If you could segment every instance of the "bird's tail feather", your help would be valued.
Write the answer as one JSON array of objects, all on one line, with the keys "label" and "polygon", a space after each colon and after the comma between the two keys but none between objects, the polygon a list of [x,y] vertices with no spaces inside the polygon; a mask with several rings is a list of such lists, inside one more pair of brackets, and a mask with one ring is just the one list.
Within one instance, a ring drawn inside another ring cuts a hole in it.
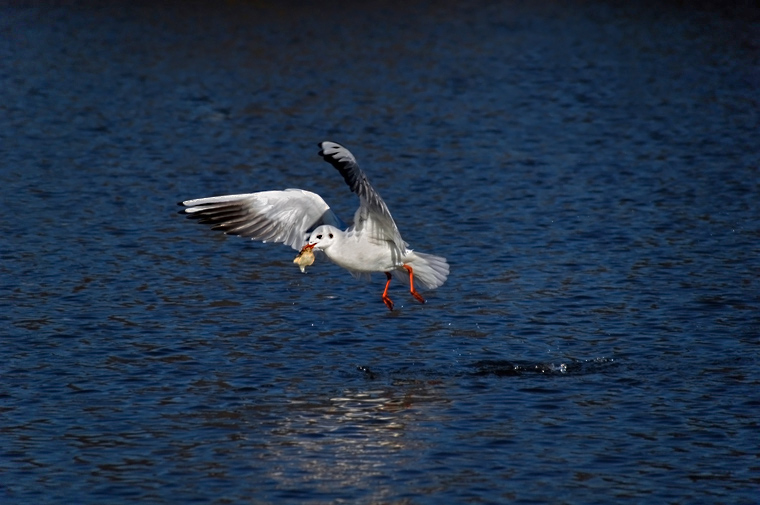
[{"label": "bird's tail feather", "polygon": [[[437,288],[446,282],[449,272],[449,266],[444,257],[412,251],[404,257],[404,263],[409,265],[413,269],[415,289],[428,290]],[[395,270],[392,274],[400,281],[407,285],[409,284],[409,274],[404,268]]]}]

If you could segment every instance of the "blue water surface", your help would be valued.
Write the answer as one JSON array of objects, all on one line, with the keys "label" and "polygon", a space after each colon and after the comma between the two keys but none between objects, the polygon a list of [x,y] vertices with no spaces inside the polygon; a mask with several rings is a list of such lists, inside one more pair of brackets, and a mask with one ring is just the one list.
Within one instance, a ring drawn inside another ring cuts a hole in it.
[{"label": "blue water surface", "polygon": [[[0,504],[358,503],[369,504],[512,503],[522,504],[697,503],[756,504],[760,495],[760,149],[760,11],[747,5],[589,2],[478,2],[260,3],[6,5],[0,8],[0,293]],[[353,152],[387,203],[403,235],[414,249],[448,257],[449,281],[419,304],[398,284],[390,285],[396,311],[382,304],[383,274],[363,284],[327,261],[317,261],[304,276],[292,262],[295,250],[215,233],[177,214],[177,200],[298,186],[321,194],[343,219],[350,220],[358,202],[337,172],[316,155],[320,140],[339,141]]]}]

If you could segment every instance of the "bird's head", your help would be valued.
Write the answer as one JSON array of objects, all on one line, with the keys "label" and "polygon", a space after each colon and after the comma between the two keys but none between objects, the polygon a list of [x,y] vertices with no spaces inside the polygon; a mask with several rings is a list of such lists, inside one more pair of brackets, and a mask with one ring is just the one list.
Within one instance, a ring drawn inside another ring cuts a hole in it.
[{"label": "bird's head", "polygon": [[316,250],[324,250],[334,243],[336,239],[336,230],[334,227],[327,225],[323,225],[316,228],[309,236],[306,247],[310,247]]}]

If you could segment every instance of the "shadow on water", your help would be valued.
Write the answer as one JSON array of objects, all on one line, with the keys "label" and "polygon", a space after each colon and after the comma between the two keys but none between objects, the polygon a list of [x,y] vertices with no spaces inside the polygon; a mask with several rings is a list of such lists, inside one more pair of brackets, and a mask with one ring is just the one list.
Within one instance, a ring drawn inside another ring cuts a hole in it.
[{"label": "shadow on water", "polygon": [[[492,376],[501,377],[535,375],[577,376],[613,372],[620,365],[620,361],[613,358],[603,357],[585,360],[572,359],[557,363],[540,363],[524,360],[480,360],[465,366],[469,371],[457,374],[453,376],[471,376],[475,377]],[[426,382],[430,384],[438,383],[451,378],[451,376],[443,376],[440,371],[430,370],[426,372],[402,370],[395,370],[388,373],[394,384],[415,383],[421,383]],[[383,374],[374,370],[367,366],[360,365],[355,368],[369,380],[383,379]],[[424,379],[410,377],[420,375],[420,374],[425,375]],[[441,376],[434,379],[435,374]]]},{"label": "shadow on water", "polygon": [[598,358],[590,360],[573,360],[560,363],[536,363],[524,361],[490,360],[480,360],[470,366],[474,370],[469,374],[475,376],[495,376],[499,377],[528,375],[532,374],[551,375],[584,375],[607,372],[613,367],[617,366],[619,362],[612,358]]}]

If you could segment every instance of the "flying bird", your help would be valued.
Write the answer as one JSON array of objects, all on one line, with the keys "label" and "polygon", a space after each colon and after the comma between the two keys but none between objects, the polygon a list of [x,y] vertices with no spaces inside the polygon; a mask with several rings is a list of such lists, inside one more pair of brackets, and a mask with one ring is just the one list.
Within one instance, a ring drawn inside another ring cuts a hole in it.
[{"label": "flying bird", "polygon": [[352,191],[359,197],[360,204],[355,213],[353,225],[348,226],[333,212],[320,195],[301,189],[292,189],[220,196],[188,200],[178,203],[185,207],[181,212],[203,224],[211,225],[212,229],[265,242],[282,243],[300,251],[295,260],[303,272],[314,260],[313,252],[321,252],[334,263],[346,269],[356,278],[368,278],[370,273],[383,272],[387,279],[381,300],[393,311],[394,303],[387,294],[393,275],[409,286],[411,295],[422,304],[426,301],[415,288],[424,290],[435,289],[445,282],[449,273],[449,266],[444,257],[413,251],[403,239],[384,201],[373,187],[349,150],[337,143],[326,141],[320,143],[319,155],[339,171]]}]

